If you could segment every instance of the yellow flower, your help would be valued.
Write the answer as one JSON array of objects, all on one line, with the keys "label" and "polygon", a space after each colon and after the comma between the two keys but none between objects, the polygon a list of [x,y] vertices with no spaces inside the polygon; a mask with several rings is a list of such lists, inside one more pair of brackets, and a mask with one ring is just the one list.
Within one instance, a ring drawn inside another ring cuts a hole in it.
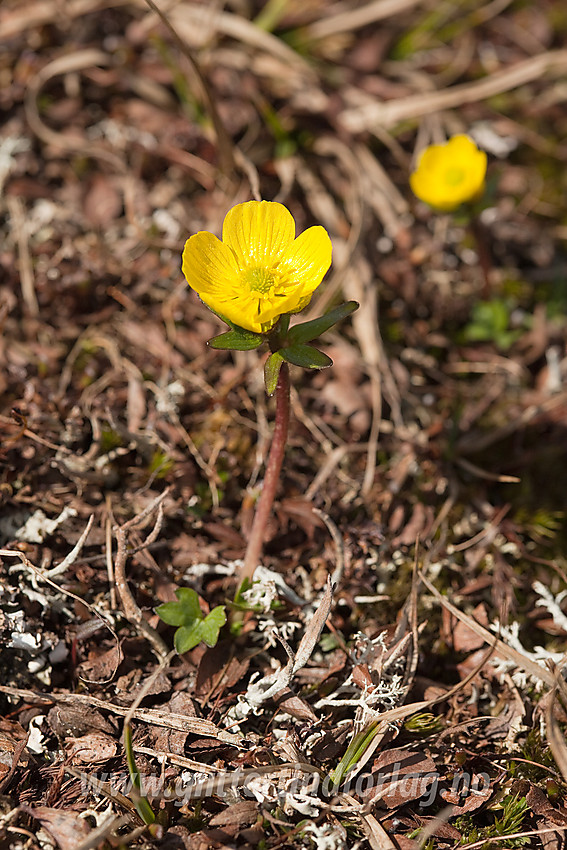
[{"label": "yellow flower", "polygon": [[478,149],[473,141],[467,135],[455,135],[444,145],[433,145],[426,148],[419,157],[417,168],[410,177],[410,185],[415,195],[421,200],[442,211],[452,211],[465,202],[472,200],[481,193],[484,185],[487,163],[486,153]]},{"label": "yellow flower", "polygon": [[252,201],[234,206],[225,217],[221,241],[209,231],[200,231],[187,240],[183,253],[182,271],[189,285],[211,309],[234,324],[251,331],[260,333],[268,331],[282,314],[299,312],[308,304],[314,291],[321,282],[331,263],[332,249],[330,238],[323,227],[314,225],[295,239],[295,222],[287,207],[275,202]]}]

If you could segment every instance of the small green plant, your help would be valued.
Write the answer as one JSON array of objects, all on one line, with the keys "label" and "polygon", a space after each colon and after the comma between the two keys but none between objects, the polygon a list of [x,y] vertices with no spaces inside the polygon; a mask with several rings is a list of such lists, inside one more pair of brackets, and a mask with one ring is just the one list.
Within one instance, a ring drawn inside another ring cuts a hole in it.
[{"label": "small green plant", "polygon": [[131,796],[133,802],[136,810],[143,821],[148,826],[154,824],[156,819],[155,813],[146,796],[142,793],[141,776],[136,763],[132,741],[132,734],[129,720],[124,724],[124,743],[129,774],[132,785]]},{"label": "small green plant", "polygon": [[510,322],[511,305],[507,300],[499,299],[477,302],[472,309],[472,321],[464,328],[464,337],[466,341],[493,341],[501,351],[507,351],[521,335],[523,331],[519,329],[509,330]]},{"label": "small green plant", "polygon": [[443,730],[443,722],[441,718],[429,712],[422,712],[414,715],[406,720],[404,724],[406,731],[416,734],[423,735],[429,735]]},{"label": "small green plant", "polygon": [[166,452],[156,449],[153,454],[147,468],[147,471],[150,476],[154,476],[159,479],[165,478],[175,465],[175,461]]},{"label": "small green plant", "polygon": [[368,725],[355,735],[350,743],[336,768],[329,773],[329,777],[332,783],[334,790],[339,788],[343,780],[352,769],[357,766],[359,762],[379,730],[379,721],[373,720]]},{"label": "small green plant", "polygon": [[205,617],[201,611],[198,594],[192,588],[178,588],[175,593],[179,601],[164,603],[156,608],[156,613],[167,624],[177,627],[174,638],[175,651],[180,655],[190,650],[202,642],[211,648],[218,642],[219,632],[226,622],[225,606],[217,606]]},{"label": "small green plant", "polygon": [[[502,846],[502,842],[494,842],[490,840],[513,835],[524,830],[523,822],[530,809],[525,798],[514,795],[510,795],[501,800],[502,814],[490,825],[478,828],[473,825],[470,816],[466,815],[456,820],[455,825],[464,834],[460,844],[476,843],[485,840],[482,850],[492,850]],[[510,838],[506,841],[506,847],[513,848],[524,846],[532,841],[530,836]]]},{"label": "small green plant", "polygon": [[557,772],[557,767],[552,753],[547,743],[543,741],[538,730],[532,729],[528,733],[520,752],[520,760],[511,759],[507,766],[508,773],[515,779],[526,779],[535,783],[541,783],[550,778],[550,771]]}]

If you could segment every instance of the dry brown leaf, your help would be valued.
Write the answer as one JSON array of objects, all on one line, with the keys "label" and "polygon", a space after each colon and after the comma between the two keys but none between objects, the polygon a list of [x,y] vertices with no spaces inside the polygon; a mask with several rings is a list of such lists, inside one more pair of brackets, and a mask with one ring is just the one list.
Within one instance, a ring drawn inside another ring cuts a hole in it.
[{"label": "dry brown leaf", "polygon": [[363,795],[365,800],[376,802],[381,801],[389,808],[394,808],[421,797],[438,778],[438,773],[435,764],[431,758],[420,752],[394,748],[384,752],[373,762],[371,777],[373,783]]},{"label": "dry brown leaf", "polygon": [[80,818],[77,813],[43,806],[34,807],[23,804],[20,809],[33,818],[39,821],[43,827],[55,840],[61,850],[75,850],[90,833],[90,828],[84,818]]},{"label": "dry brown leaf", "polygon": [[330,578],[328,575],[325,590],[321,598],[317,609],[312,617],[309,621],[304,634],[300,642],[293,664],[293,673],[305,666],[311,655],[328,618],[330,612],[333,592]]},{"label": "dry brown leaf", "polygon": [[242,801],[234,804],[214,816],[209,822],[211,826],[234,826],[238,827],[252,824],[258,817],[259,809],[257,803],[252,801]]},{"label": "dry brown leaf", "polygon": [[66,753],[73,765],[88,764],[94,764],[103,762],[115,757],[118,752],[118,742],[102,732],[92,732],[80,738],[67,738],[65,742]]},{"label": "dry brown leaf", "polygon": [[93,176],[87,188],[83,205],[83,211],[88,222],[96,228],[104,228],[111,224],[119,215],[122,209],[122,196],[118,190],[114,179],[104,174],[99,173]]}]

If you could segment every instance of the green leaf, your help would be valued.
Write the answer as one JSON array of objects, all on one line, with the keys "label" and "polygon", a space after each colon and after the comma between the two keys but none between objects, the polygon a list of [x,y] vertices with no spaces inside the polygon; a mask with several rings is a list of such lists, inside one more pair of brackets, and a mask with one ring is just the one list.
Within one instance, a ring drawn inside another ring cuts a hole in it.
[{"label": "green leaf", "polygon": [[319,369],[325,368],[331,366],[333,361],[325,354],[312,346],[296,344],[282,349],[278,353],[288,362],[304,368]]},{"label": "green leaf", "polygon": [[196,646],[202,641],[211,647],[216,645],[220,629],[226,622],[225,606],[217,606],[206,618],[195,621],[192,625],[184,626],[177,629],[174,639],[175,648],[178,654],[183,654]]},{"label": "green leaf", "polygon": [[176,652],[180,655],[192,649],[200,643],[201,639],[199,631],[199,626],[202,621],[198,621],[191,626],[184,626],[177,629],[174,638],[174,644]]},{"label": "green leaf", "polygon": [[280,369],[283,362],[282,352],[278,351],[271,354],[267,359],[264,365],[264,379],[267,393],[271,396],[273,395],[276,389]]},{"label": "green leaf", "polygon": [[201,623],[200,627],[201,638],[207,646],[211,647],[216,645],[220,629],[225,625],[227,619],[226,615],[225,606],[220,605],[214,608]]},{"label": "green leaf", "polygon": [[335,324],[354,312],[359,306],[357,302],[353,301],[349,301],[333,309],[323,316],[308,322],[303,323],[296,325],[289,330],[288,335],[288,340],[291,345],[308,342],[318,337]]},{"label": "green leaf", "polygon": [[247,330],[234,329],[214,337],[208,341],[208,345],[213,349],[228,350],[238,350],[243,351],[257,349],[264,341],[263,336]]},{"label": "green leaf", "polygon": [[124,730],[124,744],[127,762],[132,788],[130,796],[138,813],[146,825],[154,823],[156,819],[155,813],[149,803],[148,798],[141,794],[141,777],[136,762],[133,748],[131,728],[129,723],[125,723]]},{"label": "green leaf", "polygon": [[155,609],[160,619],[169,625],[178,626],[191,626],[195,621],[204,619],[199,603],[199,597],[195,590],[183,587],[178,589],[174,592],[179,601],[175,602],[164,603]]}]

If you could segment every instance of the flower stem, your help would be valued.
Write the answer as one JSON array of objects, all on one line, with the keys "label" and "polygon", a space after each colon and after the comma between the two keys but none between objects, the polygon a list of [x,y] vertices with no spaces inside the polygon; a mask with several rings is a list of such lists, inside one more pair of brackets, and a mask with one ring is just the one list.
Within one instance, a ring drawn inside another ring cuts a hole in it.
[{"label": "flower stem", "polygon": [[493,268],[492,257],[489,245],[488,236],[486,229],[478,217],[472,213],[469,223],[469,228],[475,244],[479,262],[479,266],[483,277],[482,298],[489,299],[492,289],[492,274]]},{"label": "flower stem", "polygon": [[281,366],[275,393],[276,403],[275,425],[262,489],[257,505],[245,555],[242,571],[240,576],[241,582],[246,579],[251,580],[261,557],[265,532],[275,496],[283,461],[288,431],[290,411],[290,395],[289,372],[288,364],[284,362]]}]

